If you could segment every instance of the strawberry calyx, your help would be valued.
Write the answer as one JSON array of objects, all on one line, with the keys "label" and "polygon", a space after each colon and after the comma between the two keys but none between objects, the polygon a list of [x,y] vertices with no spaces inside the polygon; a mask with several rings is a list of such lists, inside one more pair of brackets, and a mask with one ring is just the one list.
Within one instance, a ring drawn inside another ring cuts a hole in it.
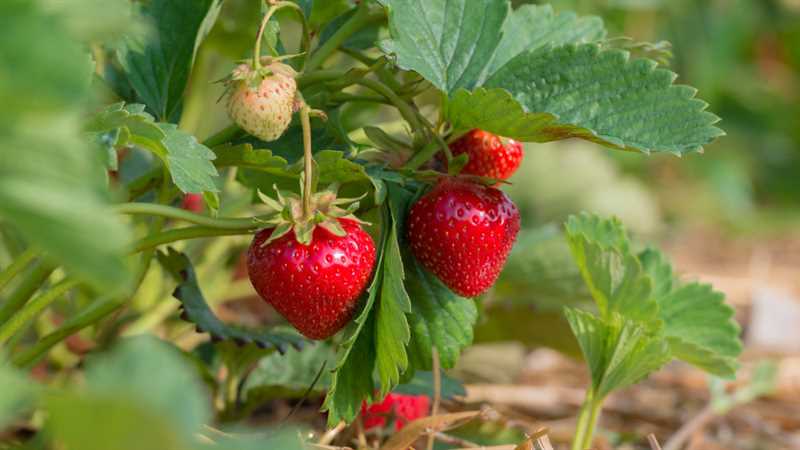
[{"label": "strawberry calyx", "polygon": [[366,194],[356,198],[337,198],[338,184],[334,183],[327,188],[310,196],[310,209],[308,215],[305,211],[303,198],[293,192],[280,191],[275,185],[276,195],[276,200],[259,191],[257,192],[260,199],[271,211],[257,220],[264,225],[264,228],[273,228],[270,236],[261,246],[266,245],[293,231],[298,242],[304,245],[310,245],[315,227],[319,226],[331,233],[341,237],[347,234],[339,221],[341,219],[348,219],[361,224],[370,224],[359,219],[354,213],[360,206],[359,202]]}]

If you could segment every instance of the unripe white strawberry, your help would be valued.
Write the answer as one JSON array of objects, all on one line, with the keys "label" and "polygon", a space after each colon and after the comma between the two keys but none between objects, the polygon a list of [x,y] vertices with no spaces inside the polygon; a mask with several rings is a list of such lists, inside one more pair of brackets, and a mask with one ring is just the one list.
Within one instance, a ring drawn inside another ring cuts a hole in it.
[{"label": "unripe white strawberry", "polygon": [[259,71],[254,71],[250,64],[243,64],[234,69],[230,83],[230,94],[228,100],[228,114],[234,122],[250,134],[264,141],[273,141],[279,138],[288,127],[298,104],[296,100],[297,88],[295,78],[296,73],[290,66],[277,62],[268,61]]}]

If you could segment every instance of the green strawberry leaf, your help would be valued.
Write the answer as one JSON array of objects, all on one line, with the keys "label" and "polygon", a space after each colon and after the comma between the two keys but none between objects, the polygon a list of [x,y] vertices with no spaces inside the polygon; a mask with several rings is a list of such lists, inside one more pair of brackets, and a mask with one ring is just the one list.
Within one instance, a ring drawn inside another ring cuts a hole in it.
[{"label": "green strawberry leaf", "polygon": [[389,28],[392,40],[382,42],[383,51],[396,56],[398,67],[415,71],[444,92],[450,93],[459,88],[473,89],[488,71],[490,61],[502,37],[502,26],[510,10],[508,0],[380,0],[388,8]]},{"label": "green strawberry leaf", "polygon": [[375,335],[377,356],[377,366],[380,382],[381,396],[385,396],[400,381],[400,377],[408,367],[408,358],[406,347],[410,338],[409,324],[406,316],[411,313],[411,302],[404,285],[405,275],[398,234],[404,222],[404,215],[411,197],[410,193],[389,183],[389,206],[391,221],[384,250],[380,299],[377,306]]},{"label": "green strawberry leaf", "polygon": [[[375,385],[372,375],[375,369],[377,357],[375,337],[375,314],[373,308],[380,289],[383,272],[379,270],[375,275],[366,295],[366,299],[360,312],[347,328],[345,332],[346,337],[340,345],[337,356],[337,363],[332,375],[330,387],[321,409],[328,412],[328,426],[334,426],[341,421],[352,422],[359,412],[363,401],[372,399],[375,391]],[[377,269],[383,267],[385,248],[389,233],[383,230],[376,265]]]},{"label": "green strawberry leaf", "polygon": [[251,411],[268,401],[277,398],[301,398],[311,389],[310,394],[321,395],[330,385],[331,379],[330,370],[335,362],[335,355],[330,344],[323,342],[315,342],[306,346],[301,350],[290,349],[283,355],[275,353],[260,359],[244,383],[242,389],[244,400],[243,411]]},{"label": "green strawberry leaf", "polygon": [[664,151],[679,154],[700,151],[704,145],[725,133],[714,125],[720,118],[706,111],[707,103],[695,98],[696,90],[688,86],[672,85],[676,75],[666,69],[658,68],[655,62],[643,59],[629,60],[629,53],[619,50],[602,50],[596,43],[556,47],[546,46],[536,50],[526,51],[514,57],[490,77],[485,84],[485,88],[502,88],[508,90],[527,112],[552,114],[552,123],[544,126],[535,142],[577,137],[618,149],[646,152]]},{"label": "green strawberry leaf", "polygon": [[176,125],[163,123],[158,125],[167,137],[161,142],[166,151],[166,162],[173,181],[180,190],[186,193],[217,192],[218,189],[214,181],[218,174],[212,162],[216,156],[209,148],[199,143],[194,136],[178,129]]},{"label": "green strawberry leaf", "polygon": [[343,185],[349,183],[363,182],[370,183],[369,177],[363,165],[357,163],[347,158],[343,152],[334,150],[322,150],[314,154],[314,160],[317,164],[319,177],[319,183],[323,187],[331,183],[337,182]]},{"label": "green strawberry leaf", "polygon": [[611,317],[602,319],[581,310],[566,307],[564,312],[589,366],[592,379],[592,389],[597,398],[603,398],[612,391],[635,383],[665,365],[671,358],[668,345],[659,330],[650,330],[616,313]]},{"label": "green strawberry leaf", "polygon": [[271,173],[277,175],[282,175],[286,174],[288,164],[285,158],[274,155],[270,150],[264,149],[254,150],[252,144],[246,143],[241,144],[223,144],[212,149],[216,156],[214,163],[218,168],[233,167],[237,167],[241,169],[251,169]]},{"label": "green strawberry leaf", "polygon": [[218,192],[215,180],[218,174],[212,162],[217,156],[210,149],[199,143],[195,137],[179,129],[176,125],[165,123],[155,123],[153,117],[144,111],[145,106],[140,104],[129,104],[117,103],[96,114],[85,126],[85,130],[93,135],[118,130],[115,146],[137,145],[151,151],[161,159],[169,169],[173,181],[182,192],[189,193]]},{"label": "green strawberry leaf", "polygon": [[578,216],[570,216],[566,224],[567,239],[576,263],[603,318],[609,318],[613,313],[618,313],[629,319],[644,323],[657,321],[658,305],[652,297],[652,280],[645,274],[639,261],[629,250],[629,243],[624,227],[618,219],[604,220],[595,215],[582,214]]},{"label": "green strawberry leaf", "polygon": [[267,331],[253,330],[226,324],[216,316],[207,303],[199,287],[194,269],[188,257],[184,254],[169,248],[167,253],[159,252],[157,256],[159,263],[178,281],[178,285],[173,293],[173,297],[180,301],[183,311],[182,318],[195,324],[198,332],[208,332],[215,341],[227,340],[235,342],[239,347],[252,344],[262,349],[276,349],[281,353],[285,353],[290,346],[299,349],[303,346],[306,340],[294,331],[281,328]]},{"label": "green strawberry leaf", "polygon": [[41,249],[54,261],[98,289],[111,294],[123,293],[129,286],[131,276],[126,259],[131,232],[111,209],[111,199],[107,193],[104,157],[94,142],[82,135],[80,125],[85,119],[91,68],[84,46],[73,40],[67,26],[57,14],[43,11],[38,2],[0,1],[0,15],[6,20],[0,30],[0,64],[14,70],[5,70],[0,80],[0,95],[4,106],[0,114],[0,219],[20,233],[28,243]]},{"label": "green strawberry leaf", "polygon": [[737,323],[733,320],[734,310],[724,302],[724,294],[713,290],[711,286],[694,282],[679,287],[669,294],[658,299],[660,315],[665,325],[665,333],[669,341],[672,354],[677,358],[690,363],[718,376],[734,378],[738,365],[737,357],[742,353],[742,344],[739,338],[741,330]]},{"label": "green strawberry leaf", "polygon": [[462,89],[456,89],[446,101],[443,111],[444,115],[451,124],[455,136],[461,135],[472,129],[477,128],[506,137],[525,142],[545,142],[553,139],[546,135],[546,130],[553,124],[554,116],[547,113],[527,113],[520,104],[507,90],[500,88],[477,88],[472,92]]},{"label": "green strawberry leaf", "polygon": [[674,357],[692,364],[712,374],[723,377],[733,377],[738,367],[737,359],[742,351],[742,344],[739,337],[741,330],[734,318],[734,310],[724,302],[724,294],[713,290],[712,286],[696,283],[681,284],[675,279],[670,263],[662,253],[655,249],[647,249],[638,256],[644,269],[653,281],[653,297],[659,305],[659,316],[666,326],[664,331],[669,343],[671,352]]},{"label": "green strawberry leaf", "polygon": [[546,45],[558,46],[572,43],[599,42],[605,38],[606,33],[602,19],[595,16],[578,17],[574,12],[555,13],[551,5],[544,5],[523,5],[513,11],[506,21],[503,27],[503,36],[493,56],[488,73],[494,73],[511,59],[524,51],[536,50]]},{"label": "green strawberry leaf", "polygon": [[154,118],[144,111],[145,106],[141,104],[125,104],[121,102],[109,106],[92,117],[85,126],[85,130],[90,133],[102,133],[112,131],[118,131],[117,139],[113,142],[113,146],[126,146],[135,143],[134,137],[160,143],[166,136],[165,132],[154,122]]},{"label": "green strawberry leaf", "polygon": [[362,401],[372,399],[375,391],[375,385],[372,376],[375,366],[376,354],[373,331],[375,323],[374,316],[371,312],[378,289],[374,279],[366,303],[363,310],[347,329],[346,339],[341,345],[338,353],[337,364],[332,374],[330,388],[323,404],[322,410],[328,412],[328,426],[334,426],[341,421],[352,422],[360,411]]},{"label": "green strawberry leaf", "polygon": [[[434,377],[432,372],[428,371],[416,371],[412,379],[405,383],[398,385],[392,392],[408,395],[425,395],[433,399],[435,395]],[[440,374],[441,386],[440,394],[442,398],[447,399],[459,396],[466,396],[466,391],[464,386],[459,380],[449,377],[442,370]]]},{"label": "green strawberry leaf", "polygon": [[[237,173],[237,180],[246,186],[268,193],[274,192],[273,186],[277,185],[278,189],[297,192],[299,188],[298,181],[301,177],[303,172],[303,163],[301,159],[292,164],[286,165],[282,158],[265,149],[252,150],[248,144],[241,144],[225,149],[217,150],[218,153],[228,153],[224,165],[240,165],[247,168]],[[357,196],[373,188],[373,183],[363,166],[347,158],[343,152],[335,150],[322,150],[314,154],[315,170],[314,174],[316,183],[320,188],[324,188],[333,183],[338,183],[342,185],[353,185],[352,189],[346,193]]]},{"label": "green strawberry leaf", "polygon": [[674,277],[671,265],[665,256],[659,251],[653,248],[649,248],[639,253],[638,258],[642,265],[643,270],[649,275],[653,282],[652,296],[657,299],[669,294],[673,289]]},{"label": "green strawberry leaf", "polygon": [[[423,268],[410,254],[405,257],[406,277],[406,289],[412,301],[412,312],[408,317],[412,334],[408,350],[411,366],[414,370],[431,370],[433,359],[432,348],[436,346],[439,356],[441,367],[447,369],[454,367],[463,349],[472,343],[474,326],[477,320],[478,310],[473,300],[457,296],[432,274]],[[406,376],[413,375],[411,369]]]},{"label": "green strawberry leaf", "polygon": [[168,121],[176,123],[180,115],[184,90],[188,81],[197,48],[214,23],[222,4],[221,0],[154,0],[143,4],[137,3],[141,15],[151,20],[154,27],[154,32],[141,35],[126,37],[117,49],[118,59],[139,99],[158,117],[159,121]]}]

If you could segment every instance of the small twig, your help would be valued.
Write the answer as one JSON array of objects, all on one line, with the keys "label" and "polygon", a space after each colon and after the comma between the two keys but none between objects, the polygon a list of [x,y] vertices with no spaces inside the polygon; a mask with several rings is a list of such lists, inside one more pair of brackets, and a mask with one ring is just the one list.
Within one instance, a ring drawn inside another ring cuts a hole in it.
[{"label": "small twig", "polygon": [[358,446],[360,450],[369,448],[367,442],[362,421],[360,416],[358,416],[355,421],[355,425],[357,436]]},{"label": "small twig", "polygon": [[310,448],[321,450],[353,450],[352,448],[348,447],[344,447],[328,445],[320,444],[308,443],[310,444],[305,444]]},{"label": "small twig", "polygon": [[663,447],[663,450],[679,450],[692,435],[703,429],[706,425],[717,417],[716,413],[710,404],[709,404],[694,417],[689,421],[682,425],[680,429],[674,434],[670,438]]},{"label": "small twig", "polygon": [[346,427],[346,423],[344,421],[340,421],[335,427],[327,431],[322,437],[318,443],[320,445],[326,445],[330,444],[341,431]]},{"label": "small twig", "polygon": [[656,437],[653,433],[650,433],[647,437],[650,446],[652,450],[662,450],[660,445]]},{"label": "small twig", "polygon": [[[441,398],[441,385],[440,362],[438,351],[435,345],[432,349],[432,366],[434,386],[434,398],[431,412],[431,416],[437,416]],[[428,435],[427,450],[432,450],[433,448],[435,434],[432,433]]]},{"label": "small twig", "polygon": [[538,437],[535,441],[535,445],[537,450],[554,450],[552,445],[547,434],[543,434],[542,436]]}]

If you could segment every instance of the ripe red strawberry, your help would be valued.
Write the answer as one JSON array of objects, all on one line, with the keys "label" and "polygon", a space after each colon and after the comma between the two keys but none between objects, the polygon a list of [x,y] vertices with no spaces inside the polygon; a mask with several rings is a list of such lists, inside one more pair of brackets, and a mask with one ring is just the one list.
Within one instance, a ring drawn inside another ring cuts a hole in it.
[{"label": "ripe red strawberry", "polygon": [[204,202],[202,194],[190,193],[184,195],[181,204],[181,208],[185,210],[197,213],[202,213],[204,206]]},{"label": "ripe red strawberry", "polygon": [[512,139],[506,139],[491,133],[478,129],[474,129],[449,145],[454,156],[466,153],[469,157],[469,161],[461,173],[492,178],[500,180],[508,179],[518,168],[523,158],[523,151],[522,144]]},{"label": "ripe red strawberry", "polygon": [[265,141],[273,141],[279,138],[290,124],[292,115],[296,110],[297,105],[296,100],[297,86],[294,78],[295,72],[290,66],[266,59],[267,63],[258,71],[254,71],[249,64],[242,64],[235,69],[231,76],[230,86],[231,90],[228,100],[228,113],[232,120],[248,133]]},{"label": "ripe red strawberry", "polygon": [[389,393],[382,402],[368,406],[364,402],[361,412],[365,431],[377,427],[385,427],[389,419],[394,418],[394,431],[399,431],[409,422],[428,415],[430,400],[428,396],[422,395],[408,395]]},{"label": "ripe red strawberry", "polygon": [[442,178],[434,188],[412,206],[407,221],[407,234],[411,249],[422,265],[434,274],[453,291],[465,297],[474,297],[486,291],[496,280],[513,245],[520,226],[519,212],[513,202],[500,190],[455,178]]},{"label": "ripe red strawberry", "polygon": [[358,223],[350,219],[337,219],[346,234],[338,237],[323,226],[314,227],[310,243],[305,245],[298,242],[295,232],[291,231],[267,244],[261,245],[272,236],[273,229],[263,230],[256,235],[248,250],[248,271],[250,279],[257,292],[306,337],[313,339],[324,339],[330,337],[348,323],[356,309],[359,297],[366,287],[375,263],[376,250],[372,239]]}]

